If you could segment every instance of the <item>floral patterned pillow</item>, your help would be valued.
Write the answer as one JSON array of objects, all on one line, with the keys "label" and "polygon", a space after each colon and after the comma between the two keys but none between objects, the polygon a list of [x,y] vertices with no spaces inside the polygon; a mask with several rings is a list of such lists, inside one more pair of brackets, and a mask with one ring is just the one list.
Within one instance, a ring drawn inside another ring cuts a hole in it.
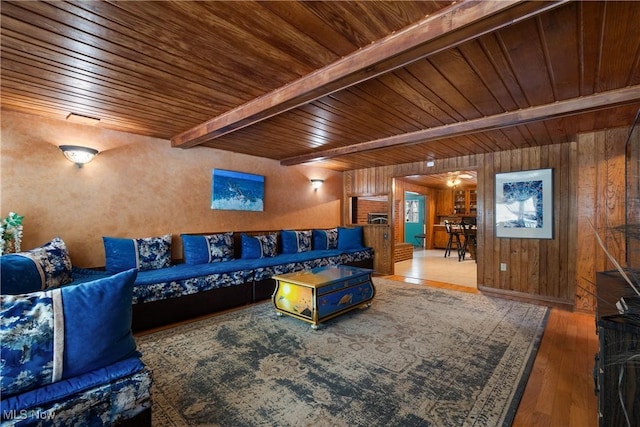
[{"label": "floral patterned pillow", "polygon": [[53,293],[59,298],[60,293],[59,289],[20,295],[1,295],[2,307],[1,311],[3,320],[0,326],[0,334],[3,363],[0,379],[2,394],[6,396],[48,384],[59,380],[59,374],[62,352],[54,351],[54,314]]},{"label": "floral patterned pillow", "polygon": [[72,264],[64,241],[60,238],[56,237],[40,247],[27,251],[4,255],[0,259],[1,266],[2,292],[6,294],[15,294],[25,292],[29,292],[62,286],[72,282]]},{"label": "floral patterned pillow", "polygon": [[186,264],[201,264],[215,262],[227,261],[233,259],[234,255],[233,238],[233,232],[222,233],[207,235],[192,235],[182,234],[184,260]]},{"label": "floral patterned pillow", "polygon": [[313,250],[319,250],[336,249],[338,245],[338,231],[336,227],[332,229],[320,230],[313,230]]},{"label": "floral patterned pillow", "polygon": [[259,258],[272,257],[277,255],[277,233],[272,233],[264,235],[250,236],[243,233],[241,236],[242,248],[241,257],[244,259],[254,259]]},{"label": "floral patterned pillow", "polygon": [[171,266],[171,233],[163,236],[132,239],[107,237],[103,237],[106,260],[106,270],[109,272],[119,272],[134,268],[140,271],[158,269]]},{"label": "floral patterned pillow", "polygon": [[310,230],[304,231],[282,230],[281,234],[282,242],[282,253],[296,253],[303,252],[311,250],[312,234]]}]

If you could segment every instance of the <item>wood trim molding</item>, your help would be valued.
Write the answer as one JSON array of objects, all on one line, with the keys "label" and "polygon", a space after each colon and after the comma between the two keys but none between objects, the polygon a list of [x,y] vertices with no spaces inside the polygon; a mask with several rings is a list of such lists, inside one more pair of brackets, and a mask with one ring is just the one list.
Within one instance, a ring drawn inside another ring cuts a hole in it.
[{"label": "wood trim molding", "polygon": [[570,311],[574,311],[574,306],[572,302],[555,298],[508,290],[493,288],[481,285],[478,285],[478,290],[483,294],[489,296],[494,295],[502,298],[542,305],[559,308]]}]

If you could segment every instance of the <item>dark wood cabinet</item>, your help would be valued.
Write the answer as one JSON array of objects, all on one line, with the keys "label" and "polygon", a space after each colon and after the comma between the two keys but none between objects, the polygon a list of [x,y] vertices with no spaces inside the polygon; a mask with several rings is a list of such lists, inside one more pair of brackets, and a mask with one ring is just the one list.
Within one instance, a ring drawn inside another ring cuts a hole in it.
[{"label": "dark wood cabinet", "polygon": [[[640,298],[617,272],[603,272],[597,274],[596,284],[597,298],[596,329],[599,339],[599,346],[594,373],[598,398],[599,427],[640,426]],[[622,296],[630,308],[630,313],[621,314],[616,306]]]},{"label": "dark wood cabinet", "polygon": [[438,190],[436,194],[436,216],[448,216],[454,214],[454,210],[453,190]]}]

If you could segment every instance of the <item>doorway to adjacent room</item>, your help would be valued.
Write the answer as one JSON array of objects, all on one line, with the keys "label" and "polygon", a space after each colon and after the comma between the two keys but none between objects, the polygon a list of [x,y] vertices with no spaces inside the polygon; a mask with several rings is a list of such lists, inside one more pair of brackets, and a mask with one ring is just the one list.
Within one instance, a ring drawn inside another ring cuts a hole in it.
[{"label": "doorway to adjacent room", "polygon": [[[454,222],[460,220],[470,212],[460,212],[455,199],[456,191],[477,187],[476,171],[468,174],[465,170],[454,174],[470,176],[462,187],[452,187],[445,184],[452,179],[452,172],[397,178],[393,188],[398,193],[393,195],[396,222],[399,218],[400,224],[396,223],[395,244],[413,245],[412,259],[400,258],[394,265],[394,274],[408,278],[441,282],[470,287],[477,288],[477,263],[467,255],[464,260],[459,260],[457,250],[452,250],[450,256],[446,257],[443,243],[444,219]],[[477,200],[473,200],[474,218]]]}]

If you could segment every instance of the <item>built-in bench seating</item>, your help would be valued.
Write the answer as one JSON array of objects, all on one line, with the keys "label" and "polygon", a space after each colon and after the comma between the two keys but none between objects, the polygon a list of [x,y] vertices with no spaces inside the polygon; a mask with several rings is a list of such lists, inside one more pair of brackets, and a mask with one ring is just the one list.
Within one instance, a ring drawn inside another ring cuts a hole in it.
[{"label": "built-in bench seating", "polygon": [[[363,245],[361,227],[344,228],[338,227],[333,229],[317,230],[288,230],[198,234],[183,234],[184,261],[165,267],[139,271],[135,282],[133,298],[133,331],[139,331],[157,327],[240,306],[270,298],[275,288],[274,275],[331,265],[348,265],[373,269],[373,249]],[[209,262],[200,262],[206,259],[192,254],[199,252],[198,245],[206,251],[206,245],[199,241],[209,236],[227,239],[227,254],[217,261],[211,257]],[[105,271],[73,268],[73,282],[89,281],[112,274],[109,270]],[[269,241],[259,249],[257,242]],[[108,258],[110,249],[105,246]],[[291,242],[297,244],[292,249]]]}]

